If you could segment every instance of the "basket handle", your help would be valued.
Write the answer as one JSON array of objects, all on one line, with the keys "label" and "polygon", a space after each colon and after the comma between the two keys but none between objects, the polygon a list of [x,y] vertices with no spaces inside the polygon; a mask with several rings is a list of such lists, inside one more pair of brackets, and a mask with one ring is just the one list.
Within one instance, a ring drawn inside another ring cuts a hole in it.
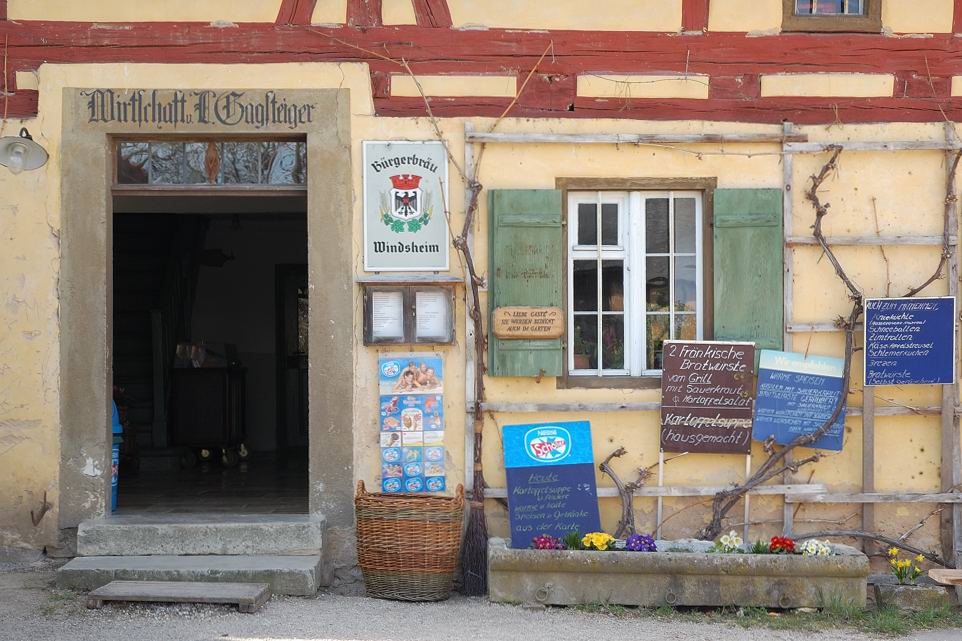
[{"label": "basket handle", "polygon": [[366,494],[365,484],[363,480],[358,480],[356,488],[356,496],[360,497]]}]

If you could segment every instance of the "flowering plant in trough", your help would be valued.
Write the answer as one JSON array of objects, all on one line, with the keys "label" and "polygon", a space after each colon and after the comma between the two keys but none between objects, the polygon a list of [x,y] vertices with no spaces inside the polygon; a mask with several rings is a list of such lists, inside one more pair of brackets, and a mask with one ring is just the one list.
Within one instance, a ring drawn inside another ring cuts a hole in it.
[{"label": "flowering plant in trough", "polygon": [[564,550],[568,548],[562,540],[547,534],[540,534],[532,539],[531,548],[541,550]]},{"label": "flowering plant in trough", "polygon": [[743,539],[738,535],[736,531],[732,530],[727,534],[721,536],[719,540],[714,543],[713,551],[724,553],[737,553],[742,552]]},{"label": "flowering plant in trough", "polygon": [[582,539],[581,543],[584,549],[588,550],[607,551],[613,548],[615,540],[611,535],[601,532],[587,533]]},{"label": "flowering plant in trough", "polygon": [[769,553],[774,554],[793,554],[795,551],[796,545],[794,540],[789,537],[785,537],[773,536],[770,541],[769,548]]},{"label": "flowering plant in trough", "polygon": [[895,577],[900,585],[913,585],[922,573],[922,568],[917,564],[923,562],[925,557],[920,554],[914,558],[914,564],[912,559],[907,559],[903,560],[898,558],[899,552],[898,548],[893,547],[888,550],[889,561],[892,573]]},{"label": "flowering plant in trough", "polygon": [[802,555],[807,556],[814,556],[823,557],[832,555],[832,549],[829,540],[821,541],[817,539],[809,539],[802,544],[800,550]]},{"label": "flowering plant in trough", "polygon": [[633,534],[628,536],[625,542],[625,549],[629,551],[652,552],[656,552],[657,548],[653,536],[649,535]]}]

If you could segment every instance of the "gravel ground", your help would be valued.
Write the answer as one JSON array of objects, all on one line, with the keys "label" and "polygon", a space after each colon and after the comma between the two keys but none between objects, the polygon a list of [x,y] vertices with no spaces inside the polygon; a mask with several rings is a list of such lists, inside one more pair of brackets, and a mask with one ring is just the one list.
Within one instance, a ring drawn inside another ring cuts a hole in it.
[{"label": "gravel ground", "polygon": [[[275,597],[256,614],[242,614],[228,606],[158,605],[108,605],[99,610],[86,610],[82,594],[58,590],[52,586],[55,564],[41,560],[26,567],[0,569],[0,641],[103,641],[116,639],[126,641],[254,641],[265,640],[288,641],[560,641],[573,640],[636,641],[653,640],[690,641],[810,641],[811,632],[737,628],[727,624],[699,624],[649,618],[627,619],[566,609],[530,610],[518,607],[489,604],[486,600],[457,597],[440,604],[410,604],[322,594],[314,598]],[[918,641],[961,641],[962,629],[923,633],[909,638]],[[857,640],[872,638],[853,632],[830,630],[817,634],[818,641]]]}]

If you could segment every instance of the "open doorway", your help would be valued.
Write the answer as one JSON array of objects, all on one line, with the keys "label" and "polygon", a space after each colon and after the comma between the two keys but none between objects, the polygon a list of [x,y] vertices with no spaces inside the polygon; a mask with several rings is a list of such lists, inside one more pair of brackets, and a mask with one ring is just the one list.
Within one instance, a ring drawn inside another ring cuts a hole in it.
[{"label": "open doorway", "polygon": [[[123,429],[119,468],[118,513],[230,512],[237,513],[304,513],[308,512],[307,353],[308,313],[306,188],[288,175],[285,185],[272,185],[272,164],[255,159],[244,174],[244,154],[261,156],[271,151],[266,142],[238,143],[228,150],[224,144],[186,143],[139,143],[139,149],[118,148],[118,182],[113,195],[112,282],[113,387]],[[180,184],[190,171],[189,151],[196,144],[208,154],[205,172],[214,174],[209,184]],[[233,168],[210,166],[211,151],[226,160],[233,154]],[[170,163],[170,148],[188,151],[174,164]]]}]

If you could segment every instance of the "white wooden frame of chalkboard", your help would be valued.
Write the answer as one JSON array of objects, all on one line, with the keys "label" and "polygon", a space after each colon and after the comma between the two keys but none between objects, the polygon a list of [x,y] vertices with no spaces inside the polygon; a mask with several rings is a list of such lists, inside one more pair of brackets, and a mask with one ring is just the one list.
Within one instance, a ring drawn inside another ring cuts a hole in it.
[{"label": "white wooden frame of chalkboard", "polygon": [[[671,145],[771,143],[781,144],[783,175],[783,212],[784,254],[784,348],[790,349],[794,334],[841,332],[833,321],[793,322],[793,251],[795,247],[817,245],[813,236],[797,236],[792,233],[794,177],[793,156],[797,154],[815,154],[839,147],[844,151],[900,152],[905,151],[944,151],[947,184],[955,178],[947,174],[954,156],[962,147],[952,123],[944,123],[944,139],[940,141],[888,141],[809,142],[807,135],[797,132],[791,122],[784,122],[780,134],[554,134],[475,132],[471,123],[464,123],[464,166],[466,175],[474,175],[474,144],[622,144],[651,145],[672,149]],[[927,502],[952,504],[950,513],[943,512],[942,539],[945,558],[955,558],[956,567],[962,567],[962,507],[958,493],[874,493],[874,416],[941,416],[941,485],[943,489],[962,485],[962,450],[955,407],[959,402],[959,381],[950,385],[943,385],[941,405],[927,407],[875,406],[875,394],[863,394],[863,407],[848,407],[847,416],[861,416],[863,429],[863,494],[817,494],[817,499],[798,485],[792,484],[793,474],[786,470],[782,486],[768,486],[766,493],[786,496],[783,515],[783,534],[792,535],[795,505],[807,502],[857,503],[863,505],[863,530],[874,531],[874,504],[880,502]],[[660,411],[660,402],[596,403],[541,403],[485,402],[480,405],[483,411],[493,413]],[[826,240],[831,245],[884,247],[889,246],[920,246],[943,247],[943,236],[874,235],[829,236]],[[476,355],[469,349],[466,354],[465,488],[473,489],[475,373]],[[951,231],[947,267],[948,294],[958,301],[960,268],[957,201],[947,202],[948,226]],[[646,487],[634,492],[635,496],[705,496],[718,492],[719,488]],[[474,329],[469,308],[466,316],[466,344],[471,344]],[[506,496],[506,488],[486,488],[486,497]],[[618,496],[607,488],[599,488],[599,496]],[[471,186],[465,184],[466,203],[471,195]],[[469,232],[468,244],[473,244],[473,233]],[[962,600],[962,586],[956,591]],[[783,461],[791,463],[791,453]],[[955,345],[959,342],[957,325]]]},{"label": "white wooden frame of chalkboard", "polygon": [[[912,301],[941,300],[951,298],[953,323],[952,358],[952,363],[958,363],[957,329],[958,307],[956,298],[951,296],[929,296],[925,297],[915,297],[907,298],[903,297],[883,298],[864,298],[863,315],[867,322],[868,316],[868,307],[871,302],[876,301],[897,300],[901,301],[908,300]],[[863,348],[863,388],[867,383],[867,364],[868,350]],[[957,375],[956,368],[953,366],[952,381],[948,385],[954,385],[957,381]],[[863,332],[867,334],[868,328],[866,324]]]}]

